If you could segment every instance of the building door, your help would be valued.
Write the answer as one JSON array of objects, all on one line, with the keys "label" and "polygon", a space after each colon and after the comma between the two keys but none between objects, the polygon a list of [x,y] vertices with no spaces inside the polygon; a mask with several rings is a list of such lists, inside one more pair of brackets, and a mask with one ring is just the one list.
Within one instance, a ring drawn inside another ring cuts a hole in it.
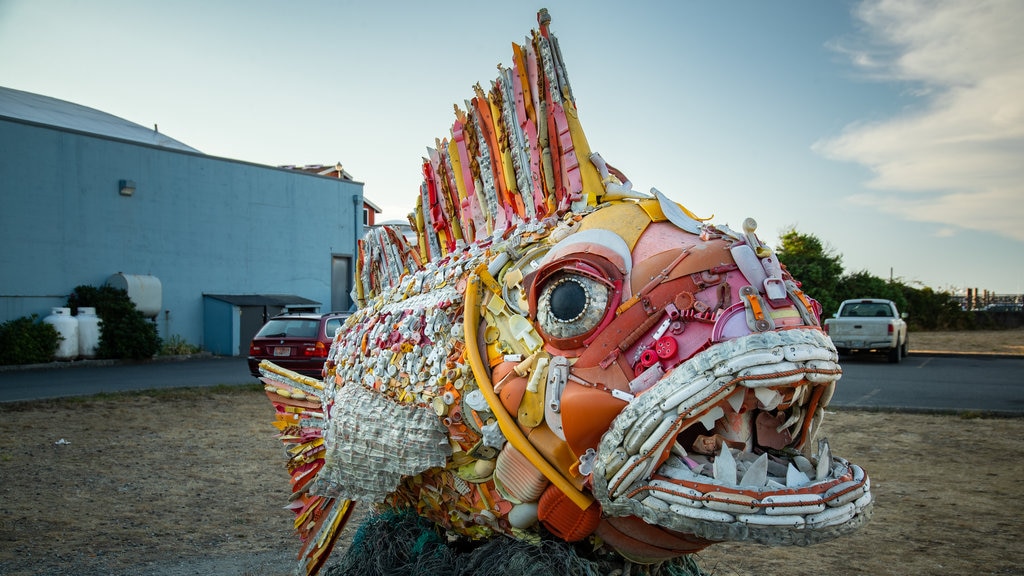
[{"label": "building door", "polygon": [[332,255],[331,288],[331,307],[330,311],[348,311],[352,306],[353,302],[350,294],[353,287],[353,281],[352,260],[351,256],[339,255]]}]

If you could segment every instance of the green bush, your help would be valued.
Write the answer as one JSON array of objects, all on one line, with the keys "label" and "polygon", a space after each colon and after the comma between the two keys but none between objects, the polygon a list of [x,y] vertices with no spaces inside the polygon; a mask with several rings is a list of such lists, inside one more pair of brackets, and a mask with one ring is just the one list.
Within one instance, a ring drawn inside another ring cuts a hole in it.
[{"label": "green bush", "polygon": [[164,341],[159,354],[167,356],[176,355],[187,355],[196,354],[201,351],[200,347],[191,344],[179,335],[176,334],[171,336],[168,340]]},{"label": "green bush", "polygon": [[0,325],[0,365],[12,365],[45,363],[53,361],[55,353],[61,337],[54,326],[46,323],[38,322],[38,315],[34,314],[30,317],[23,317],[5,322]]},{"label": "green bush", "polygon": [[157,332],[156,325],[146,319],[129,298],[125,290],[104,285],[100,287],[83,285],[76,287],[68,299],[68,305],[76,315],[78,307],[95,307],[98,317],[102,320],[97,354],[98,358],[125,359],[142,359],[151,358],[158,353],[162,344]]}]

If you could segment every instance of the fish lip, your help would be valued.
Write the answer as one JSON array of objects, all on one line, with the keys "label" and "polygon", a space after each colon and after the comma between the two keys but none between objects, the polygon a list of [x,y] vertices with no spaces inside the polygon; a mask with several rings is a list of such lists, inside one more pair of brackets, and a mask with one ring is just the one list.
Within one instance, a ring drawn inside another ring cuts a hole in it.
[{"label": "fish lip", "polygon": [[[743,486],[703,476],[671,478],[662,457],[680,432],[698,422],[694,420],[713,406],[722,402],[741,387],[789,386],[771,377],[784,373],[786,378],[808,378],[814,386],[827,386],[840,378],[838,356],[829,338],[816,329],[793,329],[753,334],[715,344],[674,369],[623,409],[599,443],[592,473],[593,493],[609,516],[641,516],[646,522],[715,541],[738,540],[769,544],[810,544],[825,541],[856,530],[868,520],[873,505],[869,477],[860,467],[823,450],[830,460],[823,477],[797,486]],[[779,500],[788,500],[789,510],[798,510],[792,500],[800,501],[799,514],[783,514]],[[801,353],[814,358],[791,363]],[[796,444],[805,445],[808,439],[800,438]]]}]

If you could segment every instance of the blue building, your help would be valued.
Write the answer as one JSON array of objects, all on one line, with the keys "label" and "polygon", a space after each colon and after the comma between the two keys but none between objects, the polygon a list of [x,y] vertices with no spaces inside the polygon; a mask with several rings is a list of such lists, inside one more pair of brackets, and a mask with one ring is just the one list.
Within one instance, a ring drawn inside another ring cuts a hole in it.
[{"label": "blue building", "polygon": [[325,311],[350,309],[353,263],[364,220],[363,183],[354,181],[338,166],[332,178],[313,171],[274,167],[206,155],[165,135],[104,112],[36,94],[0,87],[0,312],[0,322],[34,314],[45,317],[53,306],[63,306],[75,286],[113,284],[126,288],[145,314],[153,319],[162,338],[177,336],[217,354],[246,355],[249,341],[266,317],[287,309]]}]

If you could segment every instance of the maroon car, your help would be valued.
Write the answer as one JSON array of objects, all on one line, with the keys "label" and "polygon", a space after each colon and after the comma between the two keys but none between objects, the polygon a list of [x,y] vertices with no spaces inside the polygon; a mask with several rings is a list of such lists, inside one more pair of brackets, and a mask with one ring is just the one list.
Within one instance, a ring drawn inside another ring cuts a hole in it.
[{"label": "maroon car", "polygon": [[249,351],[248,362],[251,374],[259,378],[259,365],[262,360],[268,360],[282,367],[310,377],[321,378],[321,372],[336,331],[351,314],[347,312],[333,312],[324,314],[300,313],[283,314],[270,319],[257,333],[251,342]]}]

